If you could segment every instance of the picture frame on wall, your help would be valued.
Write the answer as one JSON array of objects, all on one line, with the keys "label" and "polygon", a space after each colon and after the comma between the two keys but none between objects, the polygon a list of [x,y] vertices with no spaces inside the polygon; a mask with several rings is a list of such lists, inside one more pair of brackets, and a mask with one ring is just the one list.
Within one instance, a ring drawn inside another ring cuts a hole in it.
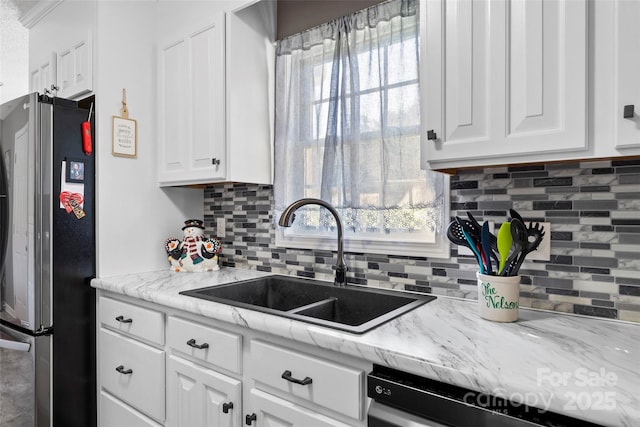
[{"label": "picture frame on wall", "polygon": [[112,125],[112,154],[116,156],[133,158],[137,157],[137,120],[117,116],[113,116]]}]

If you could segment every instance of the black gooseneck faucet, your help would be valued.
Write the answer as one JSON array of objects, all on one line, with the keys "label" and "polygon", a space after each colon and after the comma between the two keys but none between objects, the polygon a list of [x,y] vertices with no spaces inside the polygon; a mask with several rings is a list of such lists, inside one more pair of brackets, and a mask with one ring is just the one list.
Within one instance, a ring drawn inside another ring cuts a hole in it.
[{"label": "black gooseneck faucet", "polygon": [[323,200],[311,198],[303,198],[289,205],[283,212],[279,220],[279,225],[285,227],[289,227],[292,225],[295,218],[295,211],[302,206],[312,204],[318,205],[326,208],[332,214],[336,221],[338,233],[338,246],[336,268],[334,283],[335,286],[346,286],[346,278],[347,266],[344,259],[343,248],[343,225],[338,213],[333,206]]}]

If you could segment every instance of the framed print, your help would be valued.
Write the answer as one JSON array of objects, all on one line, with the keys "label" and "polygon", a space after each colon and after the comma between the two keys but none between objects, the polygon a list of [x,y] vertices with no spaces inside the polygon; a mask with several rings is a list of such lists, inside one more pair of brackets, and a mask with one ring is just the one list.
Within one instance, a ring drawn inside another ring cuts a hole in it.
[{"label": "framed print", "polygon": [[85,166],[84,161],[76,159],[66,159],[66,182],[84,183],[85,176],[84,178],[85,171]]},{"label": "framed print", "polygon": [[137,122],[136,120],[115,116],[113,116],[112,129],[112,153],[114,156],[118,156],[134,158],[137,156]]}]

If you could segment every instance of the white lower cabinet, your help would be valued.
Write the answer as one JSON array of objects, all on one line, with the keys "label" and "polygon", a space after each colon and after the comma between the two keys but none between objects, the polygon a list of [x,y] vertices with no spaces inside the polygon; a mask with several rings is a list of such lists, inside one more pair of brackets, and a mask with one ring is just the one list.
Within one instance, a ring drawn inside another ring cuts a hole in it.
[{"label": "white lower cabinet", "polygon": [[121,401],[107,393],[102,391],[99,398],[99,404],[101,409],[100,426],[105,427],[161,427],[161,425],[148,418]]},{"label": "white lower cabinet", "polygon": [[260,340],[252,340],[251,345],[251,356],[247,368],[248,373],[255,382],[257,387],[264,387],[268,389],[275,389],[288,395],[323,407],[357,419],[362,417],[364,386],[364,372],[327,360],[269,344]]},{"label": "white lower cabinet", "polygon": [[159,421],[164,420],[165,355],[163,351],[149,346],[105,329],[101,329],[100,334],[101,355],[100,378],[103,389],[140,410],[151,417]]},{"label": "white lower cabinet", "polygon": [[195,359],[200,363],[208,364],[236,373],[241,373],[242,343],[242,336],[211,327],[174,316],[169,316],[167,322],[167,345],[173,351]]},{"label": "white lower cabinet", "polygon": [[229,427],[241,425],[242,405],[241,406],[242,390],[240,381],[175,356],[169,356],[167,366],[167,426],[178,427],[210,426]]},{"label": "white lower cabinet", "polygon": [[242,328],[203,317],[100,290],[98,294],[98,341],[99,427],[130,427],[147,426],[186,427],[293,426],[306,427],[345,426],[366,427],[365,372],[372,367],[370,363],[326,350]]},{"label": "white lower cabinet", "polygon": [[255,411],[245,416],[246,425],[251,425],[257,427],[327,427],[332,426],[347,427],[353,424],[346,424],[317,412],[274,396],[256,389],[250,390],[249,406]]}]

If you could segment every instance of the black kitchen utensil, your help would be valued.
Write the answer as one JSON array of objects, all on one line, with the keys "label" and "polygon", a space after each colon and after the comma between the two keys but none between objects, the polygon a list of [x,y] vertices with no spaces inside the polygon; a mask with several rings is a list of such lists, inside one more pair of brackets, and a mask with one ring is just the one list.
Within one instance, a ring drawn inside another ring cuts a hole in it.
[{"label": "black kitchen utensil", "polygon": [[512,264],[516,262],[522,251],[528,243],[528,236],[526,227],[522,221],[514,217],[510,222],[510,227],[512,239],[512,247],[505,263],[505,267],[501,273],[502,276],[514,276],[513,272],[511,268]]},{"label": "black kitchen utensil", "polygon": [[521,221],[524,225],[525,223],[525,221],[517,211],[511,208],[510,210],[509,208],[510,215],[513,219],[517,219]]},{"label": "black kitchen utensil", "polygon": [[463,229],[462,222],[460,218],[456,217],[456,220],[452,221],[449,225],[447,229],[447,236],[450,241],[455,244],[459,246],[464,246],[472,250],[482,270],[484,270],[481,257],[478,252],[476,247],[471,247],[476,245],[476,241],[474,241],[472,237],[467,234],[470,238],[470,240],[468,240]]},{"label": "black kitchen utensil", "polygon": [[454,220],[448,225],[447,230],[447,238],[453,243],[459,246],[464,246],[470,248],[470,244],[465,237],[463,232],[462,227],[458,222]]},{"label": "black kitchen utensil", "polygon": [[513,266],[510,266],[510,275],[517,275],[522,264],[527,255],[532,252],[536,250],[540,244],[545,234],[544,231],[544,227],[537,223],[529,223],[529,226],[527,228],[527,243],[522,250],[520,256],[516,260]]},{"label": "black kitchen utensil", "polygon": [[[467,215],[470,221],[463,221],[467,223],[470,222],[475,233],[476,228],[477,230],[477,237],[478,241],[482,241],[482,227],[471,213],[467,211]],[[496,254],[498,250],[497,247],[497,236],[489,232],[490,245],[492,249]],[[497,254],[495,257],[496,261],[498,260]]]},{"label": "black kitchen utensil", "polygon": [[473,229],[478,231],[478,235],[480,235],[481,230],[481,226],[475,218],[471,213],[472,212],[467,211],[467,215],[469,219],[471,222]]}]

